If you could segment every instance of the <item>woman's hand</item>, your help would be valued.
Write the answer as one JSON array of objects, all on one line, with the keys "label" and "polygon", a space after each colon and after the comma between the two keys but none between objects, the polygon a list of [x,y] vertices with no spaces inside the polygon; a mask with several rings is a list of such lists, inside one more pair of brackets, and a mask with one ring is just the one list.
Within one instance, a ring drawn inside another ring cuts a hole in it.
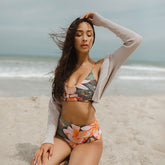
[{"label": "woman's hand", "polygon": [[93,12],[89,12],[85,14],[80,18],[82,19],[86,18],[90,21],[94,20],[93,19],[93,17],[95,13]]},{"label": "woman's hand", "polygon": [[95,12],[89,12],[85,14],[80,18],[82,19],[87,18],[87,20],[92,22],[93,25],[98,26],[103,26],[105,20],[106,19],[97,13]]},{"label": "woman's hand", "polygon": [[53,153],[53,149],[54,145],[50,143],[45,143],[43,144],[42,144],[40,148],[35,152],[34,159],[34,164],[38,164],[36,165],[40,164],[40,163],[42,159],[42,164],[44,165],[45,164],[47,153],[48,155],[48,159],[50,159],[51,158]]}]

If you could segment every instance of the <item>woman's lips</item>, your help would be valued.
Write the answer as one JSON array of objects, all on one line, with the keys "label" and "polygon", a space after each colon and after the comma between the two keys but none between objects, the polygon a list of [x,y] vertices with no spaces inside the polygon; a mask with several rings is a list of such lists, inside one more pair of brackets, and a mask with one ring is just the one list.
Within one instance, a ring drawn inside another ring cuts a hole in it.
[{"label": "woman's lips", "polygon": [[82,44],[81,47],[83,48],[87,48],[89,46],[86,44]]}]

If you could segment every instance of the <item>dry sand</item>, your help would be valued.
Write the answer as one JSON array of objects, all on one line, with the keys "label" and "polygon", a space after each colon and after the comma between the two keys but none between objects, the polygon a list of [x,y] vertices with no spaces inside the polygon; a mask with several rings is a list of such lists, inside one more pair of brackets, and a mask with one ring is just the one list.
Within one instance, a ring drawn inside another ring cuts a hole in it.
[{"label": "dry sand", "polygon": [[[104,96],[97,106],[97,110],[96,117],[102,130],[103,134],[104,148],[101,160],[99,165],[165,165],[165,95],[157,95],[153,96]],[[1,130],[0,149],[0,165],[29,165],[35,152],[38,148],[43,140],[45,133],[47,121],[47,112],[49,97],[45,96],[35,97],[22,97],[18,98],[0,97],[0,126]]]}]

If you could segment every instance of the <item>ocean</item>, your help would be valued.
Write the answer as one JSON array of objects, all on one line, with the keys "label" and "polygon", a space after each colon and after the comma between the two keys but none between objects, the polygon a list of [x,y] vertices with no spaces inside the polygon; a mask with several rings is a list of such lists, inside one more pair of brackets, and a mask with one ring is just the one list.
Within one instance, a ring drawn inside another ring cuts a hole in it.
[{"label": "ocean", "polygon": [[[0,55],[0,97],[10,97],[33,96],[40,96],[42,95],[47,96],[51,96],[51,86],[53,74],[51,73],[57,65],[58,59],[57,57],[29,56],[18,56],[14,55],[10,56],[6,55]],[[133,61],[127,60],[120,68],[116,74],[113,80],[107,89],[104,95],[134,95],[139,96],[161,94],[165,94],[165,63],[155,62]]]}]

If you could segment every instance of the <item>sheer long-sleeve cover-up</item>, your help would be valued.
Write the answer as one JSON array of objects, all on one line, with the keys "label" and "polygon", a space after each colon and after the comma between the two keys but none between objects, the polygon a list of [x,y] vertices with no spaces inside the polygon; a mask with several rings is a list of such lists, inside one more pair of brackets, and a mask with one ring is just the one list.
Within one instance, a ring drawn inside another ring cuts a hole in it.
[{"label": "sheer long-sleeve cover-up", "polygon": [[[111,82],[119,68],[135,50],[140,44],[142,41],[142,36],[132,31],[107,19],[103,17],[97,13],[95,13],[92,21],[94,25],[104,27],[108,29],[112,32],[123,41],[123,45],[117,49],[114,53],[110,53],[105,56],[100,70],[99,77],[95,92],[94,93],[92,99],[93,100],[92,104],[96,110],[95,104],[96,105],[98,103],[102,96],[105,90]],[[52,97],[50,97],[48,111],[48,117],[46,135],[44,140],[42,144],[45,143],[50,143],[54,144],[54,137],[56,134],[57,129],[58,125],[58,122],[61,111],[61,107],[59,103],[53,101]]]}]

